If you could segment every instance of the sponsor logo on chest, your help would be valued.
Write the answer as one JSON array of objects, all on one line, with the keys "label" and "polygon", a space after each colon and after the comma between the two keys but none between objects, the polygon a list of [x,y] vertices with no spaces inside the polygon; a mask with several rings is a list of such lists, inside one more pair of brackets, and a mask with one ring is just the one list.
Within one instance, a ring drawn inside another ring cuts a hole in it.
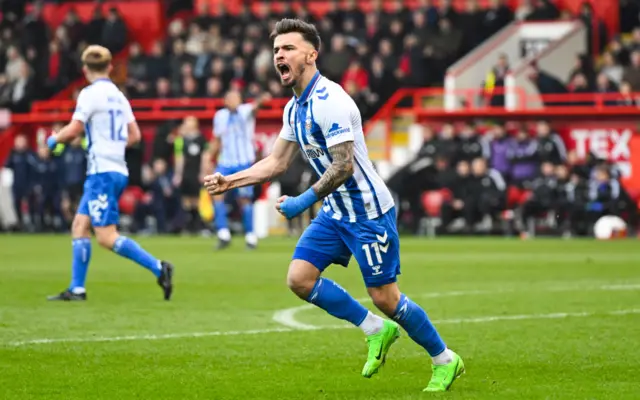
[{"label": "sponsor logo on chest", "polygon": [[310,145],[305,145],[304,147],[304,151],[308,159],[316,159],[321,157],[325,155],[325,152],[320,148]]}]

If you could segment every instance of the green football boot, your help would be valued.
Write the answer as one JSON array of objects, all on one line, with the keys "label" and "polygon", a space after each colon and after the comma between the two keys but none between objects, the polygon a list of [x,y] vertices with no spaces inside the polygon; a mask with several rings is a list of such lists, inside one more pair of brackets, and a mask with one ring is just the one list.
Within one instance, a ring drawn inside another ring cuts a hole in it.
[{"label": "green football boot", "polygon": [[385,362],[387,354],[391,346],[400,336],[400,332],[398,324],[389,320],[384,320],[383,327],[378,333],[368,336],[366,339],[369,348],[367,361],[362,370],[362,377],[369,378],[374,375]]},{"label": "green football boot", "polygon": [[424,391],[427,392],[446,392],[452,384],[465,370],[463,361],[459,355],[452,351],[453,355],[453,359],[450,363],[442,365],[432,365],[433,374],[431,379]]}]

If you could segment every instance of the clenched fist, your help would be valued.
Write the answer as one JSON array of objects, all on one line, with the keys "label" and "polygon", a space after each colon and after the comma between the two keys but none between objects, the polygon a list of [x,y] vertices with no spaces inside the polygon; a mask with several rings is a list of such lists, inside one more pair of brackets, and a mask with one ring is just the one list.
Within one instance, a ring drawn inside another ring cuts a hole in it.
[{"label": "clenched fist", "polygon": [[222,194],[229,190],[230,184],[226,177],[219,173],[216,173],[212,175],[208,175],[204,177],[204,185],[206,189],[210,195],[217,195]]}]

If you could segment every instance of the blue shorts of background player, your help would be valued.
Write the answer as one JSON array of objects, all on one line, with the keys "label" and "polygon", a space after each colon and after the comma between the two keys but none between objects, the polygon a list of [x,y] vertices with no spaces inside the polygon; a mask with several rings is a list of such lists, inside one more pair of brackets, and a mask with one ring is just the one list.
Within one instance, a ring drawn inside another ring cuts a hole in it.
[{"label": "blue shorts of background player", "polygon": [[[230,166],[218,165],[215,171],[217,173],[219,173],[225,176],[240,172],[249,168],[252,164],[246,164],[244,165],[234,166]],[[235,191],[237,191],[238,196],[242,198],[247,198],[252,199],[254,192],[254,187],[252,186],[245,187],[233,189]]]},{"label": "blue shorts of background player", "polygon": [[[235,189],[242,212],[243,225],[245,232],[245,240],[247,247],[252,249],[257,246],[257,237],[254,233],[253,220],[253,202],[254,190],[253,186],[244,187]],[[228,224],[227,211],[224,201],[224,195],[214,196],[214,223],[218,239],[218,249],[226,248],[230,243],[231,239],[231,235]],[[244,164],[246,165],[230,166],[218,165],[215,172],[226,176],[237,173],[249,168],[252,164]]]},{"label": "blue shorts of background player", "polygon": [[118,203],[121,196],[128,183],[128,178],[126,175],[114,172],[109,172],[97,174],[89,175],[85,182],[83,195],[79,203],[78,214],[90,217],[92,226],[97,227],[103,227],[111,225],[117,225],[119,222],[119,210]]},{"label": "blue shorts of background player", "polygon": [[352,254],[359,265],[366,287],[379,287],[396,281],[400,271],[399,239],[396,224],[396,215],[395,208],[391,208],[387,213],[376,219],[353,223],[337,220],[328,216],[325,212],[321,211],[305,231],[299,241],[294,252],[293,258],[308,261],[322,272],[331,264],[337,264],[347,267]]},{"label": "blue shorts of background player", "polygon": [[72,271],[72,278],[68,289],[57,295],[50,296],[48,300],[60,300],[64,301],[79,300],[86,300],[85,282],[91,257],[91,251],[90,228],[93,227],[99,244],[121,256],[129,259],[152,272],[163,291],[165,300],[169,300],[172,293],[172,283],[173,267],[170,263],[159,260],[146,251],[133,240],[118,233],[117,228],[119,221],[119,200],[128,184],[128,176],[117,172],[106,172],[89,175],[85,181],[83,194],[72,226],[73,248]]}]

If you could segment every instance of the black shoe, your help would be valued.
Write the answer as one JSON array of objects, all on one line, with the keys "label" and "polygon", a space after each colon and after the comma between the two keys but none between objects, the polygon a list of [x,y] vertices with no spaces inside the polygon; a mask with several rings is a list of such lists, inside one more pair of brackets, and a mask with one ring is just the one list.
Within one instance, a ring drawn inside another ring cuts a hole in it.
[{"label": "black shoe", "polygon": [[86,301],[87,297],[86,293],[74,293],[68,289],[57,295],[48,296],[47,300],[52,301]]},{"label": "black shoe", "polygon": [[220,239],[219,238],[218,243],[216,246],[216,250],[222,250],[230,246],[231,242],[230,240],[224,240]]},{"label": "black shoe", "polygon": [[246,242],[246,248],[249,250],[253,250],[257,249],[257,243],[252,243],[254,244]]},{"label": "black shoe", "polygon": [[174,269],[173,265],[170,263],[165,261],[161,261],[161,274],[159,278],[158,276],[157,282],[159,286],[163,289],[164,295],[164,300],[170,300],[172,294],[173,286],[172,280]]}]

